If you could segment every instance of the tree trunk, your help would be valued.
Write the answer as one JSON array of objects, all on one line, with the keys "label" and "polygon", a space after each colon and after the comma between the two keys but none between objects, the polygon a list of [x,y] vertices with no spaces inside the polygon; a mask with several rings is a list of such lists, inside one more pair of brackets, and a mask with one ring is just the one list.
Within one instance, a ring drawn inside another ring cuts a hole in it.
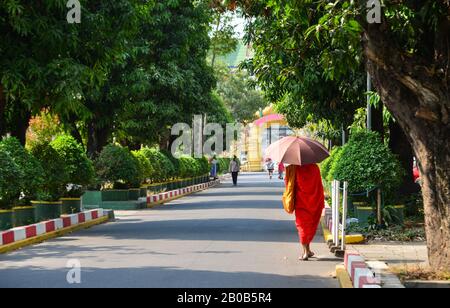
[{"label": "tree trunk", "polygon": [[[417,57],[411,57],[396,49],[396,42],[390,41],[390,29],[381,25],[372,24],[365,29],[364,41],[364,52],[367,59],[367,68],[374,80],[375,85],[384,103],[404,131],[411,145],[418,160],[421,176],[428,250],[430,266],[435,270],[450,270],[450,176],[449,172],[450,152],[450,138],[449,111],[450,105],[448,76],[442,76],[437,72],[432,70],[434,62]],[[439,41],[446,37],[441,34],[437,36]]]},{"label": "tree trunk", "polygon": [[32,116],[31,112],[29,110],[23,109],[15,109],[14,112],[14,119],[13,123],[9,123],[11,136],[16,137],[20,142],[24,147],[26,143],[26,134],[29,127],[29,123]]},{"label": "tree trunk", "polygon": [[380,103],[378,107],[373,106],[371,107],[372,111],[372,131],[378,132],[379,133],[382,140],[384,141],[385,135],[384,125],[383,110],[383,105]]},{"label": "tree trunk", "polygon": [[389,124],[390,132],[389,147],[394,154],[398,157],[405,172],[402,184],[398,192],[402,196],[409,195],[413,193],[417,193],[420,189],[420,187],[414,181],[413,169],[414,155],[413,151],[409,142],[406,136],[400,126],[395,121],[391,120]]},{"label": "tree trunk", "polygon": [[4,93],[3,88],[0,84],[0,138],[6,134],[6,123],[5,119],[6,107],[6,99]]},{"label": "tree trunk", "polygon": [[77,126],[77,117],[73,115],[70,115],[66,117],[60,117],[61,120],[65,127],[65,128],[76,141],[84,147],[85,147],[82,136]]},{"label": "tree trunk", "polygon": [[98,126],[97,122],[95,119],[88,122],[87,127],[88,135],[87,148],[88,156],[93,159],[97,157],[104,147],[108,144],[108,140],[110,136],[110,129],[108,128]]}]

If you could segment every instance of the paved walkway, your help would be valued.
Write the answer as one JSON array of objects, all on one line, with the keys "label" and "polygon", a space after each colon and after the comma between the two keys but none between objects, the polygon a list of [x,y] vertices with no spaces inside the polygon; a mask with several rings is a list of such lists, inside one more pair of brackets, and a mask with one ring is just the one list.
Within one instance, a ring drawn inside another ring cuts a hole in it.
[{"label": "paved walkway", "polygon": [[413,267],[417,266],[424,267],[428,266],[428,256],[426,243],[418,242],[408,243],[410,242],[390,242],[386,243],[373,243],[365,245],[349,245],[347,248],[358,252],[362,255],[369,261],[373,260],[382,261],[393,267]]},{"label": "paved walkway", "polygon": [[[117,213],[118,221],[99,226],[8,254],[0,256],[0,287],[215,287],[338,287],[338,282],[332,276],[336,264],[340,262],[331,255],[319,233],[312,246],[319,257],[315,261],[301,262],[296,259],[300,253],[293,217],[283,212],[281,205],[282,182],[277,180],[269,181],[264,174],[243,174],[236,189],[228,181],[215,188],[192,195],[151,210]],[[69,285],[65,279],[68,272],[67,263],[71,258],[81,262],[81,285]]]}]

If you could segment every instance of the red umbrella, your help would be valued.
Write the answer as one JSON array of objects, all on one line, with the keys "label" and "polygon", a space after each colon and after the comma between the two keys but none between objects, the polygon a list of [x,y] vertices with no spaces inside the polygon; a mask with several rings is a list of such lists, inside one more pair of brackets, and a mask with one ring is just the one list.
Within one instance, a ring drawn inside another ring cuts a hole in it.
[{"label": "red umbrella", "polygon": [[266,151],[266,157],[270,157],[275,161],[293,165],[303,165],[319,163],[329,157],[329,153],[325,147],[317,141],[304,137],[288,136],[270,145]]}]

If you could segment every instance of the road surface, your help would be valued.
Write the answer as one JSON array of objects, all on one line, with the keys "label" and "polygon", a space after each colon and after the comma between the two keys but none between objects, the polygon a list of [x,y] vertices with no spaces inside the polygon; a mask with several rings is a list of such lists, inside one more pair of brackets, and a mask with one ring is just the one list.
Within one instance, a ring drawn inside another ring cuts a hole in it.
[{"label": "road surface", "polygon": [[[281,206],[282,182],[275,179],[271,181],[263,173],[248,173],[240,176],[238,187],[234,188],[228,180],[215,188],[195,194],[150,210],[115,213],[118,221],[98,226],[4,255],[0,255],[0,287],[204,287],[233,288],[248,287],[252,288],[305,287],[338,287],[338,282],[331,277],[336,264],[340,262],[330,254],[320,235],[320,229],[312,246],[319,258],[308,262],[299,261],[300,249],[293,216],[285,213]],[[68,284],[67,279],[68,271],[73,279],[81,278],[81,284]],[[77,276],[71,265],[81,264],[81,275]]]}]

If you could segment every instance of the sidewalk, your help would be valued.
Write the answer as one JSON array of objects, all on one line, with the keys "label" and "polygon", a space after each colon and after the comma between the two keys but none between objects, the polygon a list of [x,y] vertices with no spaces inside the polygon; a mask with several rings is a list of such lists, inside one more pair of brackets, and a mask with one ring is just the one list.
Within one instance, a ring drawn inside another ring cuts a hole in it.
[{"label": "sidewalk", "polygon": [[382,261],[386,263],[391,267],[396,267],[403,266],[407,267],[412,266],[428,266],[428,259],[426,243],[410,242],[412,243],[404,242],[387,242],[385,243],[371,243],[363,245],[348,245],[348,250],[356,251],[365,257],[366,260],[371,261]]},{"label": "sidewalk", "polygon": [[360,254],[364,259],[367,266],[379,277],[382,288],[404,288],[404,286],[397,275],[393,273],[393,268],[397,271],[403,271],[418,268],[424,268],[428,266],[427,248],[425,242],[374,242],[364,245],[348,245],[346,250]]}]

